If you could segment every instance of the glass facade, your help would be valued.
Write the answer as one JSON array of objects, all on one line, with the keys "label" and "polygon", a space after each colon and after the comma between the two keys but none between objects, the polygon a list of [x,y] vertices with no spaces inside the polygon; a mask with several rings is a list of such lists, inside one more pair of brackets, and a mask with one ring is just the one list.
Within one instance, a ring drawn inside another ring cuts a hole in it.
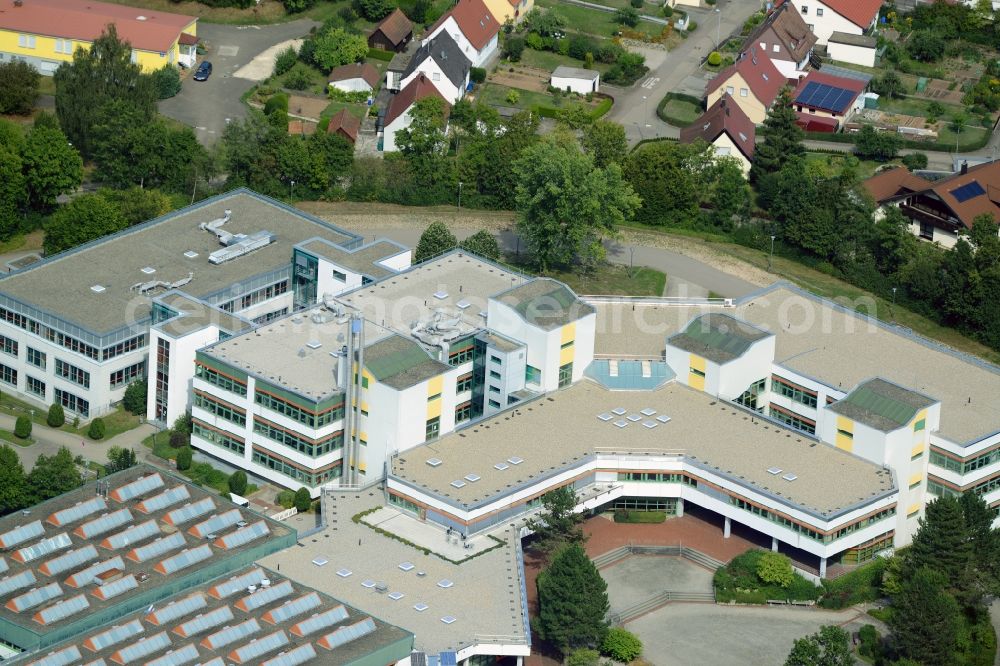
[{"label": "glass facade", "polygon": [[75,413],[85,418],[89,416],[89,402],[71,393],[55,388],[54,395],[55,402],[62,405],[65,410]]},{"label": "glass facade", "polygon": [[817,407],[817,393],[782,378],[772,375],[772,392],[786,397],[794,401],[812,408]]},{"label": "glass facade", "polygon": [[312,428],[319,428],[342,419],[344,415],[344,403],[336,405],[319,413],[315,412],[259,389],[255,391],[255,403]]},{"label": "glass facade", "polygon": [[314,471],[305,469],[254,447],[252,451],[252,462],[267,468],[308,486],[314,487],[340,477],[342,473],[342,461],[338,461],[333,465],[325,469]]},{"label": "glass facade", "polygon": [[112,372],[110,376],[110,388],[114,389],[139,379],[143,379],[146,374],[146,361],[138,363],[116,371]]},{"label": "glass facade", "polygon": [[204,381],[220,388],[228,392],[243,396],[247,396],[247,384],[223,374],[214,369],[199,363],[200,364],[196,364],[195,376]]},{"label": "glass facade", "polygon": [[194,406],[204,409],[218,417],[241,426],[246,426],[246,412],[240,409],[223,403],[214,399],[206,394],[195,391],[193,401]]},{"label": "glass facade", "polygon": [[276,425],[263,420],[259,417],[254,417],[253,431],[271,440],[300,453],[314,457],[320,456],[343,447],[343,430],[331,434],[318,441],[314,442],[301,437]]},{"label": "glass facade", "polygon": [[768,408],[768,415],[772,418],[793,428],[810,434],[815,436],[815,422],[809,419],[797,415],[776,405],[770,405]]},{"label": "glass facade", "polygon": [[167,414],[169,379],[169,368],[170,342],[160,337],[157,342],[156,363],[156,370],[154,392],[154,397],[155,415],[156,419],[161,421],[166,419]]},{"label": "glass facade", "polygon": [[90,373],[66,362],[60,359],[56,359],[55,368],[55,372],[56,376],[61,377],[84,388],[90,388]]},{"label": "glass facade", "polygon": [[1000,449],[993,450],[962,462],[932,450],[930,456],[930,463],[939,467],[961,474],[965,474],[988,466],[1000,461]]},{"label": "glass facade", "polygon": [[230,434],[212,428],[196,419],[192,419],[192,433],[197,436],[206,441],[239,454],[243,455],[245,451],[245,443],[240,439]]},{"label": "glass facade", "polygon": [[293,280],[294,304],[297,309],[308,308],[316,302],[316,295],[318,275],[318,259],[295,248],[293,255]]}]

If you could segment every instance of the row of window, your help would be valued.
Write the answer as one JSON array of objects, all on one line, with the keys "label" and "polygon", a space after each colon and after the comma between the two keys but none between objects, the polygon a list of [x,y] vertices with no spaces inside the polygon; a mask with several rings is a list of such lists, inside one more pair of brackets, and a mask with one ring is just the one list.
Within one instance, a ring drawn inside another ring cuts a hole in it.
[{"label": "row of window", "polygon": [[142,334],[116,344],[103,350],[102,355],[102,360],[108,360],[124,354],[148,346],[146,334]]},{"label": "row of window", "polygon": [[241,311],[260,303],[286,293],[290,282],[286,279],[281,281],[253,291],[226,302],[218,306],[222,310],[228,312]]},{"label": "row of window", "polygon": [[342,465],[340,461],[328,469],[316,472],[308,471],[281,459],[270,455],[260,449],[252,448],[252,462],[282,474],[308,486],[316,486],[340,477],[342,473]]},{"label": "row of window", "polygon": [[470,372],[459,377],[458,378],[456,384],[456,393],[459,394],[471,390],[473,382],[473,373]]},{"label": "row of window", "polygon": [[80,368],[56,358],[55,371],[56,376],[66,379],[85,388],[90,388],[90,373]]},{"label": "row of window", "polygon": [[343,431],[336,432],[315,443],[301,438],[290,432],[257,418],[254,422],[253,428],[255,432],[262,435],[275,442],[285,446],[300,453],[315,457],[343,448]]},{"label": "row of window", "polygon": [[245,453],[245,444],[242,440],[216,430],[207,427],[197,420],[192,420],[192,433],[202,439],[215,445],[229,450],[241,455]]},{"label": "row of window", "polygon": [[241,426],[246,426],[246,416],[244,411],[229,406],[216,401],[203,394],[196,392],[194,396],[193,404],[196,406],[206,410],[218,417]]},{"label": "row of window", "polygon": [[618,481],[650,482],[669,483],[683,483],[695,487],[697,486],[697,482],[693,477],[678,473],[629,472],[618,472]]},{"label": "row of window", "polygon": [[243,396],[247,396],[247,389],[246,384],[222,374],[214,369],[204,365],[196,364],[195,376],[205,382],[218,387],[228,392]]},{"label": "row of window", "polygon": [[773,405],[769,405],[768,409],[768,413],[770,417],[795,429],[815,436],[815,423],[807,419],[803,418],[781,409]]},{"label": "row of window", "polygon": [[89,402],[71,393],[55,388],[54,395],[55,402],[63,406],[65,410],[75,413],[85,418],[89,416]]},{"label": "row of window", "polygon": [[99,359],[98,349],[63,333],[42,325],[38,322],[23,315],[0,307],[0,318],[15,326],[24,329],[49,341],[95,360]]},{"label": "row of window", "polygon": [[118,370],[111,373],[110,378],[110,388],[114,389],[145,377],[146,373],[146,362],[142,361],[132,365]]},{"label": "row of window", "polygon": [[986,467],[1000,461],[1000,449],[996,449],[964,462],[958,461],[932,450],[930,456],[930,463],[953,472],[964,474]]},{"label": "row of window", "polygon": [[776,376],[772,375],[772,392],[773,392],[812,408],[816,408],[817,404],[817,396],[816,392],[810,390],[787,381]]},{"label": "row of window", "polygon": [[290,308],[286,307],[254,318],[252,320],[254,324],[261,325],[266,324],[287,314]]},{"label": "row of window", "polygon": [[834,535],[834,540],[842,538],[842,537],[880,521],[893,516],[896,514],[896,508],[894,506],[878,512],[860,521],[851,524],[837,530]]},{"label": "row of window", "polygon": [[255,394],[255,403],[312,428],[319,428],[342,419],[344,415],[344,404],[342,403],[317,414],[306,410],[292,403],[258,390]]},{"label": "row of window", "polygon": [[891,531],[875,540],[868,545],[846,551],[842,557],[842,563],[849,564],[853,564],[865,562],[873,559],[880,552],[894,546],[894,533]]},{"label": "row of window", "polygon": [[455,421],[456,425],[463,422],[471,419],[473,409],[471,401],[468,401],[459,405],[455,409]]},{"label": "row of window", "polygon": [[474,355],[474,345],[470,344],[469,346],[449,353],[448,363],[452,366],[459,366],[465,363],[473,361]]},{"label": "row of window", "polygon": [[[1000,489],[1000,476],[996,476],[969,488],[966,492],[972,492],[981,495],[985,495],[994,491]],[[962,494],[961,492],[953,489],[939,482],[928,479],[928,492],[933,495],[938,496],[958,496]]]}]

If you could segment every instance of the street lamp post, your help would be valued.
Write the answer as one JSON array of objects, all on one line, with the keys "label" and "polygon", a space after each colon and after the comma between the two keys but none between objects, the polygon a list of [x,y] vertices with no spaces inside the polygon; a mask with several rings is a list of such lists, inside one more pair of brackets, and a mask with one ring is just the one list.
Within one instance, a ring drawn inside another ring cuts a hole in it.
[{"label": "street lamp post", "polygon": [[629,276],[630,278],[634,277],[634,253],[635,249],[634,245],[629,247],[630,255],[630,265]]},{"label": "street lamp post", "polygon": [[774,244],[776,236],[771,234],[770,238],[771,242],[769,258],[768,263],[768,271],[773,273],[773,262]]},{"label": "street lamp post", "polygon": [[892,296],[891,309],[890,313],[894,320],[894,309],[896,297],[897,287],[892,287]]},{"label": "street lamp post", "polygon": [[462,186],[463,184],[460,180],[458,183],[458,210],[460,210],[461,206],[461,196]]},{"label": "street lamp post", "polygon": [[294,199],[294,189],[295,181],[294,179],[290,181],[290,199]]},{"label": "street lamp post", "polygon": [[720,44],[721,34],[721,9],[716,6],[715,11],[717,18],[716,50],[718,51]]}]

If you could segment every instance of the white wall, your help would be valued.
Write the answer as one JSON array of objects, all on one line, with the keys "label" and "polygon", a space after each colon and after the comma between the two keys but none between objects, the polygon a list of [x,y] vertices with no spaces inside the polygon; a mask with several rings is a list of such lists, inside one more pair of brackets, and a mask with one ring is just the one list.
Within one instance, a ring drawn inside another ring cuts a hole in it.
[{"label": "white wall", "polygon": [[468,73],[461,87],[456,86],[446,75],[433,57],[428,57],[418,65],[416,70],[400,82],[400,89],[404,88],[421,74],[425,75],[438,91],[452,105],[464,96],[468,77]]},{"label": "white wall", "polygon": [[876,49],[832,42],[827,45],[830,58],[835,61],[850,63],[870,67],[875,67],[875,57]]},{"label": "white wall", "polygon": [[371,92],[372,88],[365,79],[358,77],[338,81],[330,82],[329,86],[345,92],[357,92],[362,91]]},{"label": "white wall", "polygon": [[420,45],[426,45],[435,37],[443,31],[450,35],[474,67],[481,67],[496,52],[498,43],[498,34],[494,35],[491,39],[481,50],[474,47],[459,27],[453,17],[449,16],[446,20],[433,31],[424,36]]},{"label": "white wall", "polygon": [[572,77],[557,77],[553,75],[551,78],[551,85],[556,88],[563,90],[569,90],[581,94],[599,91],[599,78],[593,80],[589,80]]},{"label": "white wall", "polygon": [[724,132],[713,142],[716,152],[716,156],[722,157],[723,156],[735,158],[739,163],[744,177],[748,177],[751,165],[751,163],[732,139],[728,133]]},{"label": "white wall", "polygon": [[719,372],[718,390],[713,394],[724,399],[733,400],[739,397],[755,382],[763,378],[769,377],[771,364],[775,351],[775,336],[771,335],[752,344],[743,355],[721,366]]},{"label": "white wall", "polygon": [[[816,36],[818,44],[827,44],[829,39],[833,32],[841,32],[858,35],[864,34],[862,28],[853,23],[819,0],[792,0],[792,4],[799,12],[805,22]],[[817,16],[816,9],[823,9],[823,16]],[[802,14],[802,7],[807,7],[807,14]]]}]

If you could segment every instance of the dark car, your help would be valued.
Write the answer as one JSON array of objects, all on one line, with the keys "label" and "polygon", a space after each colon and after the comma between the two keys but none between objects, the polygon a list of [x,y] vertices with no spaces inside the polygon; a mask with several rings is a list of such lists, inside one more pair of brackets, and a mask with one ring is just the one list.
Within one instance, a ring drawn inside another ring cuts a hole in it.
[{"label": "dark car", "polygon": [[199,66],[192,78],[196,81],[204,81],[208,79],[212,72],[212,64],[207,61],[203,61]]}]

